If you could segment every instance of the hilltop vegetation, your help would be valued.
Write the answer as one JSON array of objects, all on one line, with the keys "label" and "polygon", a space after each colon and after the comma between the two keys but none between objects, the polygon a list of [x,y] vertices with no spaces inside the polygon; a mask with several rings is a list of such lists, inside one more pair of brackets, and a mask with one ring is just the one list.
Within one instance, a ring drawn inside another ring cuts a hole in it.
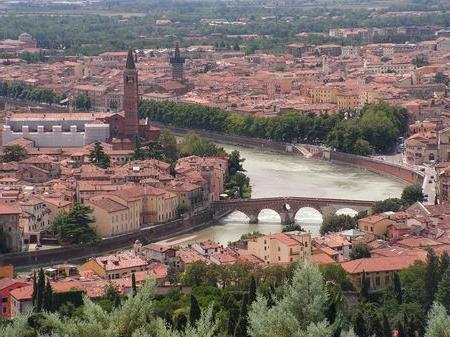
[{"label": "hilltop vegetation", "polygon": [[[247,336],[256,337],[368,337],[391,337],[392,329],[399,331],[399,336],[449,337],[450,317],[447,312],[448,307],[449,281],[448,261],[442,280],[432,273],[432,267],[443,266],[431,252],[427,264],[419,263],[397,275],[393,287],[370,295],[363,285],[357,305],[348,302],[342,291],[351,287],[343,271],[339,266],[331,265],[319,269],[316,265],[306,262],[286,268],[271,267],[254,271],[239,265],[218,266],[195,263],[180,277],[183,282],[194,286],[191,294],[182,294],[176,291],[163,295],[155,295],[155,284],[150,280],[139,290],[132,292],[122,299],[113,288],[108,289],[104,299],[97,303],[85,298],[82,305],[76,308],[73,304],[61,304],[57,311],[54,306],[43,306],[29,314],[15,318],[11,323],[3,322],[0,326],[0,335],[4,337],[159,337],[224,337],[228,336],[241,337]],[[433,303],[430,291],[432,281],[437,300]],[[51,289],[48,284],[41,289]]]}]

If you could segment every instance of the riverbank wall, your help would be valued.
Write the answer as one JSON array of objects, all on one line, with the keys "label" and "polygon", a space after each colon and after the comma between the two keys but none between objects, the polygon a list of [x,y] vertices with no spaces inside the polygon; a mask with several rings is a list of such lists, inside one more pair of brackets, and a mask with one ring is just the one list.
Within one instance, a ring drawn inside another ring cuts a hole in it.
[{"label": "riverbank wall", "polygon": [[401,180],[412,185],[422,185],[424,177],[421,173],[407,167],[392,163],[390,163],[380,160],[349,154],[333,151],[324,151],[324,158],[341,163],[346,163],[360,167],[376,173],[384,174]]},{"label": "riverbank wall", "polygon": [[[422,184],[423,180],[423,175],[419,172],[404,166],[372,158],[343,153],[335,151],[327,150],[321,147],[313,145],[305,144],[305,147],[314,154],[314,158],[335,161],[339,163],[347,163],[377,173],[389,176],[402,181],[408,184]],[[193,130],[159,123],[152,122],[152,124],[161,128],[166,128],[178,135],[184,135],[190,131],[193,131],[210,140],[226,144],[244,146],[267,150],[279,151],[296,153],[299,151],[294,151],[292,144],[288,143],[272,141],[264,139],[233,135],[210,131],[206,130],[194,129]],[[315,155],[319,152],[323,152],[321,156]]]},{"label": "riverbank wall", "polygon": [[76,260],[80,261],[87,258],[101,255],[116,251],[121,249],[130,248],[136,240],[140,240],[144,244],[167,239],[176,235],[183,234],[209,226],[213,218],[213,213],[209,210],[201,212],[186,219],[178,219],[171,222],[144,228],[137,232],[134,232],[119,236],[104,239],[94,244],[64,246],[53,249],[25,252],[4,254],[0,255],[0,266],[11,264],[18,268],[46,266],[59,263],[63,263]]}]

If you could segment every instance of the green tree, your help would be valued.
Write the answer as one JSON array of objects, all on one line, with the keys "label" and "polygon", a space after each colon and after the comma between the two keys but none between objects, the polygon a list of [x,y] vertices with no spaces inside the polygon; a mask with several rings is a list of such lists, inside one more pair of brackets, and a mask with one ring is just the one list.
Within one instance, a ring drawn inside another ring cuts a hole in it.
[{"label": "green tree", "polygon": [[444,251],[441,255],[440,257],[439,272],[442,277],[449,268],[450,264],[450,258],[448,253],[446,252],[448,251]]},{"label": "green tree", "polygon": [[8,145],[3,147],[3,162],[7,162],[20,161],[27,158],[28,154],[24,147],[18,144],[13,144],[15,145]]},{"label": "green tree", "polygon": [[372,207],[372,212],[373,214],[377,214],[391,211],[396,212],[400,210],[401,210],[404,205],[404,203],[402,199],[394,198],[389,198],[384,200],[375,202],[373,206]]},{"label": "green tree", "polygon": [[8,242],[9,240],[9,234],[2,229],[4,228],[0,228],[0,254],[4,254],[9,252],[10,250]]},{"label": "green tree", "polygon": [[369,299],[370,281],[370,279],[366,277],[365,271],[363,271],[361,279],[361,286],[360,293],[360,297],[362,301],[365,301]]},{"label": "green tree", "polygon": [[383,311],[383,337],[392,337],[392,330],[389,322],[385,313]]},{"label": "green tree", "polygon": [[405,204],[409,206],[413,204],[418,201],[420,202],[424,200],[424,197],[421,186],[415,185],[413,186],[408,186],[403,189],[402,193],[401,198],[405,203]]},{"label": "green tree", "polygon": [[335,215],[337,214],[325,217],[321,226],[320,231],[321,234],[325,234],[331,232],[337,232],[350,229],[353,229],[357,227],[357,223],[355,219],[348,215]]},{"label": "green tree", "polygon": [[120,305],[121,301],[120,295],[118,290],[117,287],[112,284],[109,284],[109,285],[105,287],[104,294],[104,299],[110,301],[108,302],[112,303],[114,307],[118,307]]},{"label": "green tree", "polygon": [[403,302],[403,291],[402,289],[400,277],[398,273],[394,273],[393,284],[393,288],[395,296],[396,299],[398,304],[402,304]]},{"label": "green tree", "polygon": [[428,314],[428,320],[425,335],[424,337],[450,337],[450,317],[447,313],[445,307],[440,304],[435,303],[431,309]]},{"label": "green tree", "polygon": [[137,291],[136,281],[136,277],[134,271],[132,274],[132,287],[133,295],[136,295]]},{"label": "green tree", "polygon": [[438,285],[438,289],[436,295],[436,301],[443,305],[450,313],[450,270],[446,270],[441,280]]},{"label": "green tree", "polygon": [[90,161],[95,165],[101,168],[108,168],[110,165],[110,157],[104,151],[103,147],[99,141],[95,141],[94,147],[90,153]]},{"label": "green tree", "polygon": [[240,152],[236,150],[233,150],[229,156],[228,171],[229,175],[232,176],[236,174],[238,172],[245,172],[245,170],[242,165],[242,163],[246,160],[240,156]]},{"label": "green tree", "polygon": [[367,156],[371,154],[372,152],[372,148],[369,142],[366,140],[360,138],[358,139],[357,139],[353,147],[352,153],[363,156]]},{"label": "green tree", "polygon": [[252,305],[248,315],[249,319],[249,329],[248,331],[250,336],[271,336],[286,337],[291,336],[297,332],[302,330],[306,332],[303,336],[321,336],[326,337],[331,336],[331,329],[326,320],[324,315],[327,304],[327,292],[321,275],[317,266],[309,262],[302,262],[295,268],[291,282],[286,282],[283,288],[283,296],[278,300],[269,308],[267,299],[260,295]]},{"label": "green tree", "polygon": [[35,312],[40,312],[43,308],[44,299],[45,285],[45,277],[44,272],[42,268],[40,268],[38,275],[38,279],[36,297],[36,304],[34,308]]},{"label": "green tree", "polygon": [[193,295],[191,295],[190,300],[190,305],[189,318],[190,316],[189,322],[193,325],[200,319],[201,315],[201,310],[198,302],[195,296]]},{"label": "green tree", "polygon": [[353,321],[353,326],[355,334],[359,337],[367,337],[368,335],[366,331],[366,327],[365,320],[363,313],[362,314],[361,310],[358,310]]},{"label": "green tree", "polygon": [[249,288],[248,303],[250,305],[256,300],[257,296],[257,289],[255,277],[252,275],[250,282]]},{"label": "green tree", "polygon": [[149,143],[148,141],[147,152],[147,157],[153,159],[164,161],[166,160],[163,147],[159,141],[150,141]]},{"label": "green tree", "polygon": [[436,255],[433,249],[429,249],[427,255],[426,265],[425,272],[425,304],[426,308],[430,308],[434,300],[434,298],[438,288],[439,278],[439,259]]},{"label": "green tree", "polygon": [[168,162],[172,163],[176,161],[178,159],[179,155],[178,151],[176,138],[174,134],[169,130],[167,129],[163,129],[160,135],[159,141],[163,149],[165,158]]},{"label": "green tree", "polygon": [[75,100],[75,105],[78,110],[83,110],[87,111],[91,109],[91,101],[89,97],[87,95],[81,94],[82,95],[78,95]]},{"label": "green tree", "polygon": [[241,172],[237,172],[237,173],[233,175],[227,183],[226,185],[228,192],[228,193],[231,197],[244,198],[250,198],[251,196],[251,192],[250,179],[245,174]]},{"label": "green tree", "polygon": [[133,160],[142,160],[146,159],[146,154],[144,149],[142,149],[142,147],[141,140],[139,136],[136,136],[135,138],[133,152],[133,157],[132,155]]},{"label": "green tree", "polygon": [[33,285],[32,299],[32,303],[33,307],[36,306],[36,301],[38,289],[37,277],[36,276],[36,272],[34,269],[33,274],[33,281],[32,285]]},{"label": "green tree", "polygon": [[353,260],[357,259],[366,258],[370,257],[371,255],[369,248],[366,244],[362,243],[358,243],[354,245],[353,245],[352,249],[350,253],[350,259]]},{"label": "green tree", "polygon": [[247,329],[248,323],[248,311],[247,307],[248,303],[248,295],[244,294],[242,301],[242,302],[239,315],[239,319],[234,332],[234,337],[248,337]]},{"label": "green tree", "polygon": [[445,74],[440,71],[436,73],[434,77],[434,82],[437,83],[441,83],[447,85],[449,84],[449,79],[448,75]]},{"label": "green tree", "polygon": [[76,244],[83,244],[95,242],[99,239],[94,229],[89,225],[94,222],[90,215],[93,211],[90,207],[82,204],[77,204],[67,213],[64,212],[57,215],[48,231],[57,236],[60,241],[68,242]]},{"label": "green tree", "polygon": [[47,311],[51,311],[53,308],[53,291],[49,280],[48,280],[45,287],[43,297],[43,302],[42,306],[43,310]]}]

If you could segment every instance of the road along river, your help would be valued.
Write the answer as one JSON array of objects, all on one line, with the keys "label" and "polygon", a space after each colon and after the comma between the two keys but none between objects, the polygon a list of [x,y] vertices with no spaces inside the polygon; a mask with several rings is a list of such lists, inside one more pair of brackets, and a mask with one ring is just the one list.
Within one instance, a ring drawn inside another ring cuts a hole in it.
[{"label": "road along river", "polygon": [[[401,181],[352,166],[325,161],[306,159],[296,155],[265,151],[239,146],[221,145],[228,151],[239,150],[242,157],[246,159],[243,166],[251,180],[253,198],[265,197],[288,196],[322,197],[369,200],[379,200],[391,197],[399,197],[402,190],[406,185]],[[259,224],[248,224],[248,218],[240,212],[235,212],[222,219],[212,226],[189,234],[176,237],[166,241],[170,244],[184,244],[190,242],[211,239],[225,244],[230,241],[236,241],[242,234],[254,231],[258,231],[266,234],[281,231],[280,216],[271,210],[264,210],[259,214]],[[297,213],[296,220],[306,230],[311,231],[312,235],[317,235],[322,219],[321,214],[314,209],[304,208]],[[352,213],[352,211],[347,209],[339,212]]]}]

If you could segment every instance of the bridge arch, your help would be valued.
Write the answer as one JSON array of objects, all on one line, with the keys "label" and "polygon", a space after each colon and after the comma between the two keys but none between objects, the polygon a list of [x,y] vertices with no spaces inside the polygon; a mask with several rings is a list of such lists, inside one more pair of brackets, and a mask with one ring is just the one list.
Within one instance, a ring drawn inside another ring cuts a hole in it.
[{"label": "bridge arch", "polygon": [[271,208],[264,208],[260,210],[257,217],[258,217],[258,221],[261,221],[263,217],[264,219],[265,222],[269,222],[280,223],[281,221],[281,216],[279,212],[278,211]]},{"label": "bridge arch", "polygon": [[300,222],[308,222],[310,221],[315,223],[316,222],[321,223],[323,220],[323,216],[322,212],[319,208],[307,206],[303,206],[305,207],[301,207],[293,214],[295,221]]},{"label": "bridge arch", "polygon": [[336,211],[336,215],[349,215],[353,217],[357,215],[358,213],[359,212],[350,207],[343,207],[345,208],[341,208]]},{"label": "bridge arch", "polygon": [[233,222],[240,221],[247,223],[251,222],[250,221],[250,219],[249,215],[247,215],[245,211],[243,211],[236,209],[238,210],[234,210],[226,217],[229,217],[229,222]]}]

